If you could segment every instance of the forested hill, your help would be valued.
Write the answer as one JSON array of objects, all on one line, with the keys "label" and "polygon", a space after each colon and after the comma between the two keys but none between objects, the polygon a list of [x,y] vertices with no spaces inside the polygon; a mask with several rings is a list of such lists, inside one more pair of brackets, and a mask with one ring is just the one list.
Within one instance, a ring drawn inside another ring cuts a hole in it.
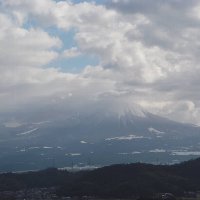
[{"label": "forested hill", "polygon": [[67,196],[83,196],[112,197],[128,197],[149,195],[153,195],[157,193],[164,193],[169,192],[177,195],[181,195],[186,191],[196,191],[200,190],[200,159],[193,160],[172,166],[162,165],[154,165],[138,163],[132,164],[122,164],[104,167],[91,171],[70,172],[61,170],[54,169],[54,168],[36,172],[16,173],[6,173],[0,175],[0,191],[9,191],[34,188],[51,187],[57,187],[57,194]]}]

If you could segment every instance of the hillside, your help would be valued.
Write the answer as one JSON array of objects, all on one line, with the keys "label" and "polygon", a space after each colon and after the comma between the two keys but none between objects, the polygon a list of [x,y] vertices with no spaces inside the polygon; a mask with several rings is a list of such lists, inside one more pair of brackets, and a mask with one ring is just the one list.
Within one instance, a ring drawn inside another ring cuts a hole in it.
[{"label": "hillside", "polygon": [[69,171],[58,170],[54,168],[36,172],[16,173],[6,173],[0,175],[0,191],[15,191],[25,189],[51,187],[56,187],[56,194],[63,196],[91,196],[108,198],[113,197],[124,198],[128,198],[136,196],[151,196],[160,193],[170,192],[180,197],[186,191],[196,191],[200,190],[200,174],[198,170],[200,166],[200,159],[196,159],[176,165],[171,166],[165,165],[154,165],[138,163],[132,164],[114,165],[101,168],[91,171],[67,172]]}]

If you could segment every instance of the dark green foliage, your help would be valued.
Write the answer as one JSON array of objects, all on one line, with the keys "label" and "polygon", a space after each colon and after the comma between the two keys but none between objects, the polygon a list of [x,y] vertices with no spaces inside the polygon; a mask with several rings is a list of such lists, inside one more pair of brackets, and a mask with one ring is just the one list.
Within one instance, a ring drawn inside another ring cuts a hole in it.
[{"label": "dark green foliage", "polygon": [[13,173],[1,174],[0,177],[0,191],[10,190],[14,191],[22,189],[48,187],[57,187],[57,194],[68,196],[94,196],[110,198],[115,197],[121,198],[142,197],[152,196],[157,193],[164,193],[168,192],[177,195],[182,195],[186,191],[193,191],[200,190],[200,159],[196,160],[193,160],[176,165],[170,166],[154,165],[137,163],[133,164],[115,165],[101,168],[91,171],[85,171],[73,173],[66,171],[61,171],[53,168],[37,172],[18,173],[18,174]]}]

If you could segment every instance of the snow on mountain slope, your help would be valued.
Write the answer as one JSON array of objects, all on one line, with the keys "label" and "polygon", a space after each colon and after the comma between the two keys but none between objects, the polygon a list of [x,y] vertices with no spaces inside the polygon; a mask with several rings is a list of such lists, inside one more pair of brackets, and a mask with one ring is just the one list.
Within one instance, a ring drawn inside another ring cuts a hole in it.
[{"label": "snow on mountain slope", "polygon": [[162,131],[160,131],[151,127],[147,129],[150,131],[148,132],[150,132],[157,135],[162,135],[166,133]]},{"label": "snow on mountain slope", "polygon": [[34,128],[34,129],[24,132],[16,134],[16,135],[20,136],[21,135],[33,134],[32,133],[38,130],[38,128]]},{"label": "snow on mountain slope", "polygon": [[149,139],[149,137],[139,136],[133,135],[129,135],[127,136],[115,137],[111,138],[107,138],[105,139],[106,141],[117,140],[129,140],[144,139]]}]

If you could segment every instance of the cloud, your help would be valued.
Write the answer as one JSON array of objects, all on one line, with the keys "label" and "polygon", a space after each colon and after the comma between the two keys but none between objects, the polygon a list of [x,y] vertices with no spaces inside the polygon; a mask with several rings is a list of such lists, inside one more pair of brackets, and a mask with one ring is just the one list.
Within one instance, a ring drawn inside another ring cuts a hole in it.
[{"label": "cloud", "polygon": [[[86,108],[93,101],[106,102],[103,100],[109,100],[119,99],[126,102],[139,105],[151,112],[177,120],[185,122],[199,123],[200,109],[200,98],[199,94],[200,86],[198,74],[200,74],[199,43],[200,30],[199,11],[200,6],[197,0],[186,1],[174,0],[165,1],[159,0],[110,0],[104,5],[98,5],[93,2],[74,3],[70,1],[36,0],[5,0],[0,0],[0,68],[1,72],[0,87],[0,104],[5,106],[0,109],[1,112],[11,112],[17,109],[27,110],[30,114],[37,110],[52,108],[52,104],[58,110],[68,105],[72,108]],[[81,54],[94,55],[99,58],[99,64],[95,66],[87,65],[77,75],[64,72],[55,64],[58,59],[75,58]],[[65,33],[74,30],[74,47],[67,47],[57,33]],[[52,28],[55,34],[51,33]]]},{"label": "cloud", "polygon": [[81,52],[76,48],[78,47],[72,47],[72,48],[64,50],[62,54],[62,57],[68,59],[68,58],[72,58],[77,57],[81,55]]}]

